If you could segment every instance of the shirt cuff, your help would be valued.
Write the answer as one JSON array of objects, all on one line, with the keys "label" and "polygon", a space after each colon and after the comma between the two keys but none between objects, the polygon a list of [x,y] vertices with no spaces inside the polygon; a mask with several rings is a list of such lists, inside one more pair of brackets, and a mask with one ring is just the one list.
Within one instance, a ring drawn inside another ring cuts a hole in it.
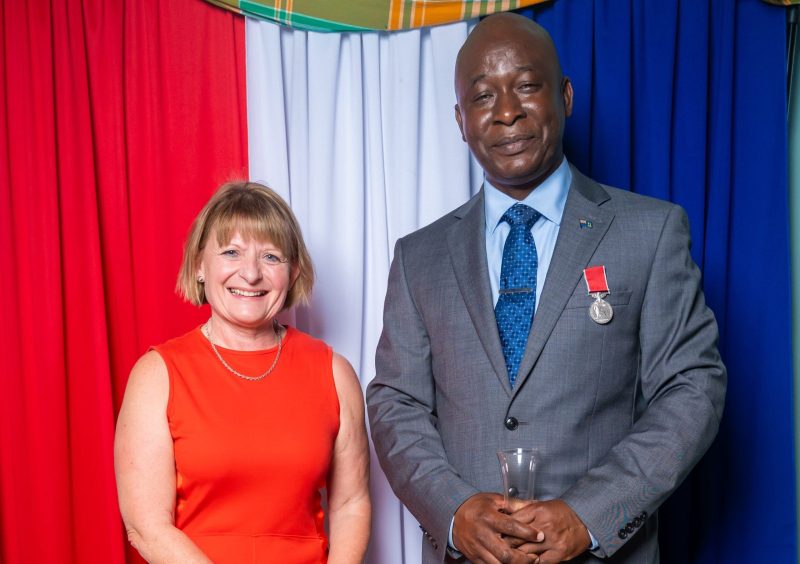
[{"label": "shirt cuff", "polygon": [[[592,533],[592,532],[587,529],[587,531],[590,537],[591,545],[589,548],[589,551],[594,551],[599,548],[600,545]],[[451,525],[451,531],[452,529],[452,523]]]},{"label": "shirt cuff", "polygon": [[453,538],[454,516],[453,516],[450,523],[448,535],[448,552],[451,557],[456,559],[460,558],[464,555],[458,551],[454,545]]}]

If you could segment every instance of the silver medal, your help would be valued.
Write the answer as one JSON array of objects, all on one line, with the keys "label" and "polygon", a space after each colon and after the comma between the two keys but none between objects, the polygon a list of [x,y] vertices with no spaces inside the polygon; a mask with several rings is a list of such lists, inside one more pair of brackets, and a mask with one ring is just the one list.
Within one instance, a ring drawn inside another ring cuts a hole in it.
[{"label": "silver medal", "polygon": [[590,318],[598,324],[607,324],[613,319],[613,310],[611,305],[601,297],[600,293],[594,293],[595,301],[590,305],[589,312]]}]

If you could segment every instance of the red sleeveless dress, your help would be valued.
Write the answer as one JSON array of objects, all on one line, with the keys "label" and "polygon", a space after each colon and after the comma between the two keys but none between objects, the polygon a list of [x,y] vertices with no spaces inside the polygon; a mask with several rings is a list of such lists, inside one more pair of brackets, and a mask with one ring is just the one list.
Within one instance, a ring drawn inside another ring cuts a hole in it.
[{"label": "red sleeveless dress", "polygon": [[[273,372],[260,381],[246,381],[232,374],[222,365],[199,328],[155,348],[168,367],[170,387],[167,415],[174,446],[177,480],[175,524],[215,563],[326,563],[329,543],[323,527],[324,517],[319,489],[324,488],[339,424],[339,405],[332,373],[332,351],[326,344],[290,327],[284,337],[281,355]],[[278,347],[263,351],[235,351],[217,347],[226,362],[239,372],[248,375],[262,374],[273,362]]]}]

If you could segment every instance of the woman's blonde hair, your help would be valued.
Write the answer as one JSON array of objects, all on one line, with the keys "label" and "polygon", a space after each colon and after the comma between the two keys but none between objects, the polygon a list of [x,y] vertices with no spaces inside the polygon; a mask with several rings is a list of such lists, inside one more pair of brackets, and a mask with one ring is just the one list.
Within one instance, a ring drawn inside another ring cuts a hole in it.
[{"label": "woman's blonde hair", "polygon": [[197,306],[207,303],[203,284],[198,279],[197,273],[201,260],[201,255],[213,231],[218,245],[226,245],[237,231],[243,237],[263,241],[268,241],[277,246],[292,267],[297,267],[299,272],[287,295],[283,309],[287,309],[298,303],[308,303],[314,282],[314,271],[310,256],[306,248],[298,222],[286,202],[271,189],[258,183],[241,181],[226,183],[220,187],[194,220],[184,248],[182,261],[175,290],[187,301]]}]

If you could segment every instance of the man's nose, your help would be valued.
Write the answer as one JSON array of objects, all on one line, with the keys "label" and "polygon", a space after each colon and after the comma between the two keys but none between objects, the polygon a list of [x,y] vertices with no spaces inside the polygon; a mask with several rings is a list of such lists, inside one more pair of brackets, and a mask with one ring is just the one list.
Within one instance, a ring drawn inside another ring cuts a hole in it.
[{"label": "man's nose", "polygon": [[497,95],[497,102],[495,108],[495,120],[506,125],[512,125],[520,118],[526,116],[524,108],[518,96],[513,91],[505,92],[500,91]]}]

